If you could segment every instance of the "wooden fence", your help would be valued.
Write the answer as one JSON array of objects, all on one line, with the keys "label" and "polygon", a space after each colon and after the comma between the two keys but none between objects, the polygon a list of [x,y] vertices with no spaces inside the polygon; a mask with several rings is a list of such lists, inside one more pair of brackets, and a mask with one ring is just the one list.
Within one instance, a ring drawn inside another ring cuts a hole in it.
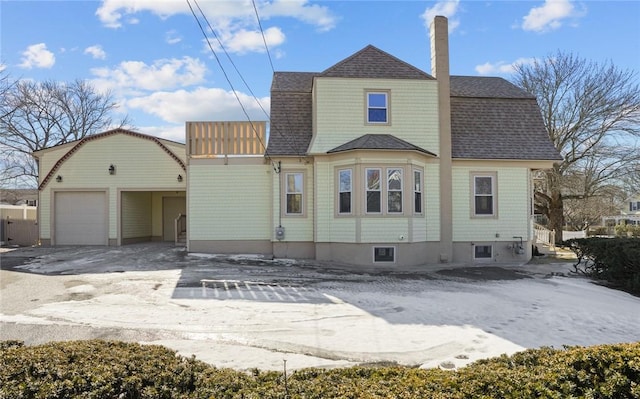
[{"label": "wooden fence", "polygon": [[38,226],[36,220],[24,220],[18,219],[6,218],[1,220],[2,239],[1,239],[4,244],[10,246],[30,246],[38,244]]},{"label": "wooden fence", "polygon": [[186,139],[187,155],[191,157],[226,157],[232,155],[263,155],[266,144],[266,122],[186,122]]}]

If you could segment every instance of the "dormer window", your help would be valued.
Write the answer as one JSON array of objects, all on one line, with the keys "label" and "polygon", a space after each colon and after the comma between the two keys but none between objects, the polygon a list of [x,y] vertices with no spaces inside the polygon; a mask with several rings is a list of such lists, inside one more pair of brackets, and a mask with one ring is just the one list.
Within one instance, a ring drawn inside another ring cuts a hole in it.
[{"label": "dormer window", "polygon": [[366,93],[367,101],[367,123],[372,124],[389,124],[388,111],[388,92],[378,91],[371,91]]}]

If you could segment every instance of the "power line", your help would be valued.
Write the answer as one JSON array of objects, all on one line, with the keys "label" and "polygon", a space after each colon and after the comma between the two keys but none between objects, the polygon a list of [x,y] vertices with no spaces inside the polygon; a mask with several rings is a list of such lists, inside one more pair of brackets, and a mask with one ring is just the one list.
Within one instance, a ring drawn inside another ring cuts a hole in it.
[{"label": "power line", "polygon": [[[189,0],[186,1],[207,43],[209,48],[213,54],[215,59],[219,66],[237,101],[250,124],[254,133],[265,151],[265,156],[271,161],[270,157],[267,155],[266,146],[261,137],[257,134],[257,130],[254,125],[247,111],[239,97],[217,54],[213,48],[204,28],[201,23],[192,6]],[[217,36],[203,13],[196,0],[193,0],[200,11],[203,17],[216,37],[217,39]],[[256,98],[254,94],[254,98]]]}]

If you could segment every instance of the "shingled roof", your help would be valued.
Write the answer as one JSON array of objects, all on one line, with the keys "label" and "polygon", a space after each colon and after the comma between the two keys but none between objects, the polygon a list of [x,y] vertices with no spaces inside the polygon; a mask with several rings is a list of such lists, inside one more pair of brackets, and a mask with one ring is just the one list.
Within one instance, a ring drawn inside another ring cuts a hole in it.
[{"label": "shingled roof", "polygon": [[371,45],[369,45],[364,48],[322,72],[319,76],[328,77],[361,78],[378,78],[401,79],[434,79],[432,76],[409,64]]},{"label": "shingled roof", "polygon": [[452,157],[470,159],[511,159],[534,160],[562,160],[561,156],[548,137],[537,102],[535,97],[504,79],[496,77],[451,76],[450,82],[451,90],[451,113]]},{"label": "shingled roof", "polygon": [[[512,159],[535,160],[561,160],[560,155],[548,138],[535,97],[502,78],[495,77],[451,76],[450,82],[451,92],[452,157],[466,159]],[[274,74],[271,90],[271,127],[267,155],[306,156],[312,137],[312,90],[314,77],[426,79],[434,79],[430,75],[373,46],[368,46],[322,72],[278,72]],[[380,144],[382,138],[366,135],[329,151],[334,152],[343,151],[365,145],[365,139]],[[385,142],[392,147],[397,147],[397,143]]]},{"label": "shingled roof", "polygon": [[328,151],[326,153],[333,153],[364,149],[365,150],[391,150],[416,151],[435,156],[435,154],[422,148],[389,134],[366,134]]}]

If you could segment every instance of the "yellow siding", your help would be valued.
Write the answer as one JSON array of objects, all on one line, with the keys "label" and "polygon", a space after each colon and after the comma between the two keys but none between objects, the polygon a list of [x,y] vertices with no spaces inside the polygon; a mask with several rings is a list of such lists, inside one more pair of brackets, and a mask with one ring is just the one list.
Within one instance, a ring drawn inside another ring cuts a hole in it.
[{"label": "yellow siding", "polygon": [[[361,223],[361,242],[366,243],[370,243],[381,242],[379,243],[407,242],[409,230],[408,229],[408,218],[404,217],[381,217],[379,218],[362,218]],[[403,239],[399,239],[402,235]]]},{"label": "yellow siding", "polygon": [[[40,199],[40,234],[42,239],[49,239],[51,235],[50,228],[51,216],[50,211],[52,190],[67,190],[80,191],[90,189],[99,189],[108,191],[109,215],[109,239],[115,239],[118,235],[118,189],[129,189],[153,191],[159,190],[176,191],[184,191],[186,187],[186,172],[160,146],[149,140],[124,134],[116,134],[85,143],[80,149],[64,162],[41,192]],[[62,148],[50,150],[42,154],[40,173],[46,175],[57,161],[73,147],[66,145]],[[107,172],[111,163],[115,166],[116,172],[113,176]],[[182,153],[176,155],[184,159],[184,148],[177,144],[172,144],[173,148],[182,148]],[[63,177],[63,182],[57,182],[55,178],[58,174]],[[183,182],[176,181],[179,174],[183,176]]]},{"label": "yellow siding", "polygon": [[152,223],[152,236],[157,237],[163,237],[163,201],[164,197],[185,197],[186,193],[183,191],[155,191],[151,193],[151,201]]},{"label": "yellow siding", "polygon": [[[486,241],[488,236],[498,241],[503,240],[511,240],[515,236],[522,236],[525,240],[529,234],[529,188],[528,171],[527,167],[497,168],[492,168],[488,165],[480,167],[453,167],[453,241],[467,241],[482,240]],[[471,218],[471,186],[470,177],[472,172],[497,172],[497,218]]]},{"label": "yellow siding", "polygon": [[[306,165],[296,161],[287,163],[284,159],[281,163],[281,174],[272,174],[273,193],[272,197],[273,211],[273,227],[278,226],[280,222],[285,229],[285,239],[282,241],[301,241],[306,242],[313,241],[314,211],[314,184],[313,165],[310,164]],[[281,175],[288,172],[304,172],[305,177],[303,198],[305,209],[305,217],[293,216],[285,216],[282,207],[284,206],[283,197],[286,189],[283,181],[282,189],[282,193],[279,192],[279,181],[283,175]],[[278,218],[281,213],[282,215],[281,219]],[[275,235],[273,239],[275,242]]]},{"label": "yellow siding", "polygon": [[147,192],[127,192],[122,194],[121,207],[121,213],[127,216],[122,219],[122,239],[132,238],[149,237],[152,235],[152,216],[151,193]]},{"label": "yellow siding", "polygon": [[271,196],[272,170],[270,165],[200,165],[192,163],[189,166],[189,183],[187,200],[189,240],[268,240],[272,238],[271,225],[271,204],[269,200]]},{"label": "yellow siding", "polygon": [[[319,78],[315,80],[314,95],[314,115],[315,131],[310,153],[325,153],[329,150],[365,134],[390,134],[437,154],[439,145],[438,136],[437,89],[435,81],[400,79],[396,80],[384,79],[355,79]],[[365,123],[366,107],[365,90],[390,90],[390,125],[369,125]]]}]

